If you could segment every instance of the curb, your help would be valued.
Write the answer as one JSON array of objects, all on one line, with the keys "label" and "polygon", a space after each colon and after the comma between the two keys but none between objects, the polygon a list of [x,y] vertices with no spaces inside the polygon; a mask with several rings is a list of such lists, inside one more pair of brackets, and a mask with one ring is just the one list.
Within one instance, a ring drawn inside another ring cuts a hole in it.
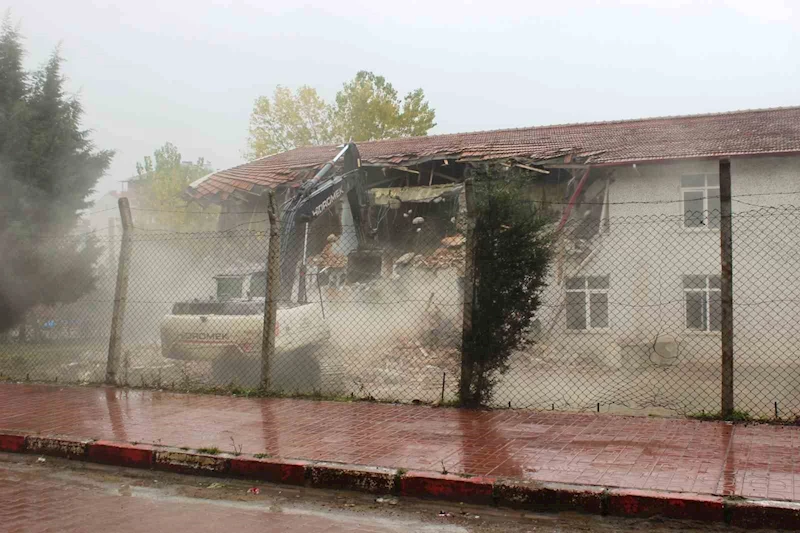
[{"label": "curb", "polygon": [[755,500],[733,500],[726,503],[726,521],[732,525],[738,527],[752,529],[789,529],[796,530],[800,529],[800,503],[781,501]]},{"label": "curb", "polygon": [[50,437],[0,430],[0,452],[35,454],[88,461],[108,465],[199,475],[228,476],[274,483],[328,489],[350,490],[378,494],[395,494],[401,496],[538,511],[570,511],[624,517],[648,518],[658,516],[674,519],[725,523],[742,528],[774,528],[800,530],[800,503],[723,497],[701,494],[652,491],[594,486],[529,482],[395,469],[324,462],[258,457],[249,455],[211,454],[164,446],[134,444],[102,440],[84,440],[65,437]]}]

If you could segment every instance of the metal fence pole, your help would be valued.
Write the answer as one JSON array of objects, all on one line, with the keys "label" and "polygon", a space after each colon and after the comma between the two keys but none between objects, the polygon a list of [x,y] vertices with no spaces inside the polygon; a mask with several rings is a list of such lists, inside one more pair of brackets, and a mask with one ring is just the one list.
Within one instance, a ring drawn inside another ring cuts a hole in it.
[{"label": "metal fence pole", "polygon": [[133,227],[133,222],[128,198],[122,197],[118,202],[122,224],[122,237],[117,270],[114,303],[111,325],[105,382],[110,385],[117,385],[117,372],[120,355],[128,288],[129,274],[129,264],[132,246],[131,234]]},{"label": "metal fence pole", "polygon": [[733,268],[732,247],[731,178],[730,160],[722,158],[719,162],[720,211],[721,271],[721,413],[723,417],[730,417],[734,410],[733,321],[733,283],[732,272]]},{"label": "metal fence pole", "polygon": [[464,404],[470,400],[470,388],[474,368],[473,353],[466,348],[471,344],[474,300],[474,278],[475,256],[474,234],[475,222],[473,180],[469,179],[464,182],[466,203],[465,246],[465,258],[463,286],[462,346],[461,351],[461,373],[459,387],[460,403]]},{"label": "metal fence pole", "polygon": [[276,202],[274,190],[270,190],[268,199],[269,237],[267,267],[267,278],[262,338],[261,361],[261,390],[270,391],[271,369],[271,363],[274,357],[275,350],[277,307],[277,299],[281,293],[280,280],[280,251],[279,214]]}]

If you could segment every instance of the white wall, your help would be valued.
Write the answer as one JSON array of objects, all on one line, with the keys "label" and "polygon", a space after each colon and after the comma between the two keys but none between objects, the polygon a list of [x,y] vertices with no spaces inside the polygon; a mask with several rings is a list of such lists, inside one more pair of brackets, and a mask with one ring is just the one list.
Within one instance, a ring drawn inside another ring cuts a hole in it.
[{"label": "white wall", "polygon": [[[560,360],[598,362],[614,367],[642,364],[644,358],[673,357],[662,348],[652,350],[656,339],[677,341],[679,361],[710,362],[719,361],[719,333],[691,331],[685,327],[683,276],[691,274],[719,275],[719,231],[684,229],[680,187],[682,174],[718,173],[717,160],[616,167],[609,195],[611,224],[608,233],[594,239],[595,256],[578,273],[576,261],[565,263],[566,276],[610,275],[608,331],[567,331],[563,305],[564,291],[554,277],[546,293],[545,307],[540,315],[544,328],[553,327],[544,344],[547,354]],[[799,202],[800,195],[786,195],[779,192],[800,190],[800,157],[762,157],[732,159],[732,185],[734,221],[734,264],[735,340],[737,365],[766,365],[794,361],[800,347],[800,280],[800,212],[760,208]],[[740,196],[775,192],[762,196]]]}]

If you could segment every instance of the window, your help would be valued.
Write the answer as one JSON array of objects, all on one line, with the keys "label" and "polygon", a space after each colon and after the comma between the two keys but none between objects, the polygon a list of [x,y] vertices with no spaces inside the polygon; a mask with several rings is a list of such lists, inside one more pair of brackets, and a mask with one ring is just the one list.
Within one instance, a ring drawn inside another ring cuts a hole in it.
[{"label": "window", "polygon": [[217,300],[225,300],[235,298],[242,298],[243,282],[243,277],[216,277],[217,285]]},{"label": "window", "polygon": [[720,207],[718,174],[697,174],[682,176],[681,181],[681,187],[684,227],[689,228],[720,228]]},{"label": "window", "polygon": [[566,315],[567,329],[577,330],[603,329],[608,327],[608,298],[609,276],[597,276],[595,277],[585,277],[567,278],[566,283]]},{"label": "window", "polygon": [[685,300],[686,327],[691,330],[704,331],[721,331],[721,285],[719,276],[688,275],[683,277],[683,284]]},{"label": "window", "polygon": [[250,280],[249,297],[254,298],[262,298],[266,297],[266,293],[267,281],[266,272],[259,272],[252,274]]}]

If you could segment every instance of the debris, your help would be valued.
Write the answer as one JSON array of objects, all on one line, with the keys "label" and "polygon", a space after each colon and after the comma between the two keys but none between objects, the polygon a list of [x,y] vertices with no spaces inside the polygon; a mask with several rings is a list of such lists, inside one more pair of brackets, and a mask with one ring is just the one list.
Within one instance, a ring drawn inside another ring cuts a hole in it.
[{"label": "debris", "polygon": [[451,513],[443,511],[440,511],[438,514],[439,517],[444,517],[451,518],[453,515]]},{"label": "debris", "polygon": [[431,269],[442,269],[452,267],[463,268],[465,257],[465,251],[464,246],[466,239],[462,234],[457,234],[452,236],[443,238],[441,241],[442,246],[437,249],[430,256],[417,256],[414,260],[414,265],[420,267]]},{"label": "debris", "polygon": [[396,498],[380,497],[375,500],[376,503],[383,503],[391,505],[396,505],[398,504],[398,500]]},{"label": "debris", "polygon": [[416,341],[415,342],[416,346],[417,346],[422,354],[426,359],[427,361],[430,357],[430,356],[426,349],[422,346],[420,342]]},{"label": "debris", "polygon": [[466,240],[465,235],[457,234],[452,236],[446,237],[441,240],[441,244],[442,244],[446,247],[457,247],[461,246],[465,244]]},{"label": "debris", "polygon": [[224,486],[223,484],[215,482],[216,483],[212,483],[206,488],[211,489],[216,489],[223,488]]},{"label": "debris", "polygon": [[40,463],[45,463],[46,461],[47,460],[43,457],[38,457],[37,462]]},{"label": "debris", "polygon": [[346,503],[345,502],[344,507],[355,507],[356,505],[352,503]]},{"label": "debris", "polygon": [[416,217],[412,220],[412,224],[415,225],[419,225],[424,223],[424,218],[422,217]]},{"label": "debris", "polygon": [[248,489],[247,493],[249,494],[258,495],[260,494],[260,489],[257,487],[253,487],[249,489]]},{"label": "debris", "polygon": [[434,253],[428,256],[418,256],[414,262],[415,266],[431,269],[443,269],[451,267],[458,267],[463,268],[465,257],[465,251],[462,247],[456,248],[450,248],[442,247],[437,249]]},{"label": "debris", "polygon": [[309,259],[309,264],[322,268],[329,267],[327,268],[342,269],[347,266],[347,257],[344,255],[336,252],[332,249],[339,238],[337,235],[330,234],[327,239],[328,243],[318,255]]},{"label": "debris", "polygon": [[414,258],[416,254],[413,252],[409,252],[405,254],[404,254],[397,259],[394,263],[396,265],[405,265],[411,262]]}]

